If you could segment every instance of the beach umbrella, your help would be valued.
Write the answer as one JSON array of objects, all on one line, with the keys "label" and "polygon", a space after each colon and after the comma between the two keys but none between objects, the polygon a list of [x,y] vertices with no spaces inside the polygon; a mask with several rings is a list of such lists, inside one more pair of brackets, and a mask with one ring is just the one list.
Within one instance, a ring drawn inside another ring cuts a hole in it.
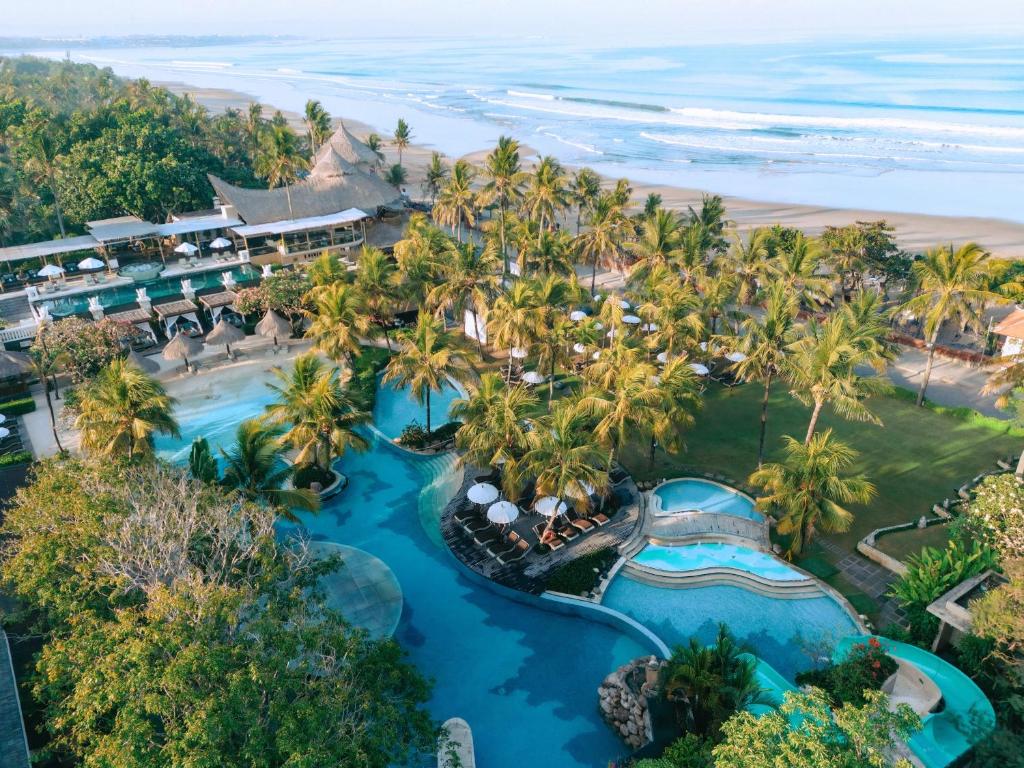
[{"label": "beach umbrella", "polygon": [[703,341],[699,343],[699,346],[702,351],[707,351],[708,347],[708,343],[704,341]]},{"label": "beach umbrella", "polygon": [[646,323],[641,326],[641,330],[645,332],[653,332],[658,330],[658,325],[654,323]]},{"label": "beach umbrella", "polygon": [[598,321],[594,323],[594,328],[599,331],[604,329],[604,325],[602,322]]},{"label": "beach umbrella", "polygon": [[5,422],[7,417],[5,415],[1,414],[0,415],[0,424],[1,424]]},{"label": "beach umbrella", "polygon": [[282,338],[286,339],[291,337],[292,333],[291,325],[283,318],[272,310],[268,309],[264,316],[255,327],[256,333],[266,338],[272,338],[275,346],[278,344],[278,339]]},{"label": "beach umbrella", "polygon": [[594,293],[592,297],[593,301],[597,302],[602,300],[602,295],[598,293]]},{"label": "beach umbrella", "polygon": [[600,350],[593,352],[592,359],[595,360],[595,361],[599,359],[601,354]]},{"label": "beach umbrella", "polygon": [[535,385],[543,383],[546,379],[545,376],[536,371],[527,371],[522,377],[522,381],[528,384]]},{"label": "beach umbrella", "polygon": [[64,274],[65,270],[58,265],[48,264],[40,269],[37,274],[38,276],[50,278],[57,277]]},{"label": "beach umbrella", "polygon": [[513,347],[510,352],[512,358],[519,359],[525,359],[529,354],[526,348],[517,347]]},{"label": "beach umbrella", "polygon": [[495,486],[489,483],[483,482],[477,483],[470,487],[467,493],[467,498],[472,502],[476,504],[488,504],[493,502],[498,498],[499,492]]},{"label": "beach umbrella", "polygon": [[650,382],[655,385],[659,385],[661,382],[661,376],[657,375],[654,375],[650,376]]},{"label": "beach umbrella", "polygon": [[635,315],[629,314],[630,315],[625,315],[622,319],[624,323],[631,325],[637,325],[641,323],[641,318]]},{"label": "beach umbrella", "polygon": [[19,352],[4,350],[0,347],[0,379],[4,379],[14,377],[29,372],[32,368],[32,363],[27,354]]},{"label": "beach umbrella", "polygon": [[205,342],[207,346],[214,346],[225,345],[229,358],[231,354],[230,344],[239,342],[245,338],[245,334],[243,330],[226,322],[224,318],[222,317],[206,337]]},{"label": "beach umbrella", "polygon": [[569,315],[569,319],[574,322],[579,322],[584,320],[589,316],[581,310],[573,310]]},{"label": "beach umbrella", "polygon": [[747,357],[744,353],[736,351],[737,352],[731,352],[725,355],[726,359],[732,362],[737,363],[744,361]]},{"label": "beach umbrella", "polygon": [[690,363],[689,366],[695,373],[701,376],[706,376],[710,373],[710,369],[706,366],[700,363]]},{"label": "beach umbrella", "polygon": [[127,361],[145,373],[152,374],[159,372],[160,368],[159,363],[152,359],[141,355],[133,349],[127,356]]},{"label": "beach umbrella", "polygon": [[628,301],[624,300],[620,300],[619,305],[621,309],[627,310],[631,308],[631,304]]},{"label": "beach umbrella", "polygon": [[544,496],[537,500],[534,507],[535,511],[545,517],[550,517],[563,514],[567,511],[567,505],[556,497],[550,496]]},{"label": "beach umbrella", "polygon": [[0,427],[0,439],[4,439],[10,436],[10,430],[4,427]]},{"label": "beach umbrella", "polygon": [[586,346],[580,342],[574,343],[573,349],[576,354],[584,354],[586,351]]},{"label": "beach umbrella", "polygon": [[669,357],[667,352],[660,352],[656,357],[657,362],[664,365],[668,363]]},{"label": "beach umbrella", "polygon": [[198,247],[189,242],[183,242],[173,249],[175,253],[191,256],[198,252]]},{"label": "beach umbrella", "polygon": [[519,515],[519,508],[515,503],[505,500],[492,504],[488,509],[486,514],[489,521],[496,524],[509,524],[515,521]]},{"label": "beach umbrella", "polygon": [[234,245],[231,241],[223,237],[218,237],[210,242],[209,247],[213,250],[225,250],[230,248]]},{"label": "beach umbrella", "polygon": [[193,357],[201,351],[201,343],[182,333],[177,333],[173,338],[164,348],[162,352],[164,359],[168,360],[183,359],[186,369],[190,369],[189,357]]},{"label": "beach umbrella", "polygon": [[104,268],[106,266],[104,262],[94,257],[89,257],[81,261],[77,265],[80,270],[92,270]]}]

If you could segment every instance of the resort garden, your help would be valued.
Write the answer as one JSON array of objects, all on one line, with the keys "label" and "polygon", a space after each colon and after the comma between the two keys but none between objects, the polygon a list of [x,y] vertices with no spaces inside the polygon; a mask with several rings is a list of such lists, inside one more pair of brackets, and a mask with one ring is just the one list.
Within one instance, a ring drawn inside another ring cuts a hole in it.
[{"label": "resort garden", "polygon": [[[583,765],[616,758],[646,768],[734,768],[908,765],[906,747],[930,768],[950,763],[974,746],[973,765],[1013,764],[1020,750],[1020,562],[1018,480],[1006,473],[968,492],[941,548],[914,555],[891,591],[906,620],[871,636],[863,621],[878,621],[882,607],[845,582],[834,565],[874,528],[916,520],[973,477],[1024,447],[1024,434],[1010,423],[929,407],[927,373],[915,394],[895,390],[883,373],[899,352],[891,331],[901,312],[918,315],[931,360],[943,325],[976,325],[986,304],[1017,297],[976,245],[940,246],[917,258],[901,252],[883,221],[829,229],[819,238],[779,226],[738,235],[717,196],[682,214],[652,198],[637,206],[627,181],[610,185],[585,168],[570,172],[549,156],[528,167],[515,140],[503,138],[481,167],[435,158],[423,192],[434,202],[430,214],[413,213],[394,249],[363,248],[351,269],[328,253],[307,268],[277,272],[241,298],[248,328],[267,322],[275,343],[301,336],[301,353],[273,364],[258,402],[236,420],[232,438],[215,445],[169,391],[171,377],[147,372],[102,335],[91,354],[61,320],[42,332],[36,350],[74,382],[52,430],[77,438],[77,450],[40,461],[5,516],[2,576],[21,608],[16,620],[37,643],[24,691],[29,718],[43,734],[40,760],[49,765],[398,765],[434,750],[441,718],[475,719],[481,765]],[[747,510],[715,517],[717,525],[765,536],[757,551],[807,599],[783,599],[757,572],[740,573],[746,587],[655,588],[648,549],[607,580],[608,568],[627,547],[664,541],[686,515],[653,518],[651,488],[677,476],[696,478]],[[978,602],[976,625],[948,655],[997,703],[998,721],[952,724],[960,692],[985,701],[965,676],[938,658],[934,679],[956,682],[943,707],[916,711],[885,685],[901,664],[928,665],[937,624],[926,607],[959,582],[992,569],[1009,579]],[[310,539],[365,547],[397,572],[412,621],[396,638],[372,636],[331,600],[320,579],[345,568],[344,558],[314,556]],[[727,590],[751,627],[721,626],[712,612],[713,638],[677,637],[641,685],[652,636],[679,627],[640,613],[693,604],[702,589]],[[781,636],[753,655],[741,643],[801,603],[834,617],[844,636],[798,663]],[[622,696],[643,697],[653,725],[636,755],[597,722],[593,690],[620,663]],[[586,611],[604,589],[613,612],[655,629],[641,641],[595,622]],[[533,591],[523,606],[469,580],[470,574]],[[379,413],[409,401],[414,417],[389,434]],[[568,617],[536,605],[547,588],[583,613]],[[272,177],[285,185],[297,171],[281,151]],[[1013,366],[996,383],[1012,392],[1022,383]],[[794,668],[781,675],[761,658],[766,651]],[[400,153],[411,135],[403,121],[393,137]],[[515,740],[498,715],[521,718]],[[168,461],[167,445],[187,450],[187,460]],[[313,145],[323,121],[307,114]],[[484,485],[486,503],[465,494]],[[451,489],[438,479],[458,469]]]}]

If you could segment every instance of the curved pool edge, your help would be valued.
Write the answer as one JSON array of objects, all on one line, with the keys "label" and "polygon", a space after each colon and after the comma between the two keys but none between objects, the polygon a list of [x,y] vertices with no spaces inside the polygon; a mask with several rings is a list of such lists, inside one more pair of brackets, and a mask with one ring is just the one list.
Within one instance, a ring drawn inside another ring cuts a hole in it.
[{"label": "curved pool edge", "polygon": [[[767,516],[756,510],[756,500],[744,491],[723,482],[700,476],[692,475],[684,475],[663,480],[647,492],[650,496],[652,507],[652,515],[657,516],[664,516],[705,511],[696,508],[687,510],[665,511],[663,515],[658,514],[663,511],[661,498],[657,491],[667,485],[681,481],[690,480],[717,486],[730,493],[744,498],[750,502],[754,511],[760,518],[754,522],[767,522]],[[734,517],[744,517],[748,519],[754,519],[743,515],[730,515]]]}]

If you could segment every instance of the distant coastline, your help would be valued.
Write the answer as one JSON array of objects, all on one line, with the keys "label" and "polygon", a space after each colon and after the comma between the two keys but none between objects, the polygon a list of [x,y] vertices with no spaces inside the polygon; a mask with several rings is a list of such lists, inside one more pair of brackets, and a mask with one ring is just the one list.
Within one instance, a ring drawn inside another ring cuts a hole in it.
[{"label": "distant coastline", "polygon": [[[856,221],[886,219],[895,229],[902,248],[917,252],[943,243],[976,241],[999,257],[1024,258],[1024,224],[992,218],[940,216],[864,209],[851,209],[755,200],[734,196],[723,196],[729,217],[740,231],[775,224],[799,228],[814,235],[829,225],[842,225]],[[209,110],[217,112],[230,108],[243,109],[250,103],[261,100],[252,95],[234,89],[202,87],[175,81],[156,83],[177,94],[188,94]],[[704,191],[674,186],[633,182],[634,197],[641,199],[649,193],[661,194],[665,206],[679,209],[698,204]],[[423,177],[423,169],[435,148],[422,140],[430,138],[418,135],[420,141],[404,152],[403,161],[409,172],[408,190],[416,197]],[[391,130],[385,126],[373,126],[335,114],[360,136],[374,131],[386,138]],[[486,146],[464,156],[478,163],[491,148]],[[283,113],[301,130],[301,118],[297,113],[282,109]],[[398,161],[390,146],[384,146],[389,162]],[[264,104],[266,110],[278,109],[276,105]]]}]

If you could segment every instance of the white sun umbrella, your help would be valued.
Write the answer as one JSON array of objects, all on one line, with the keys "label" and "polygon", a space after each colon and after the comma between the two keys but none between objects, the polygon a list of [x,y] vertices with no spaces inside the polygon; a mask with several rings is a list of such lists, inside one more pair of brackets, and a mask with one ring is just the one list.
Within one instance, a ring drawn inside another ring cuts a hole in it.
[{"label": "white sun umbrella", "polygon": [[600,350],[593,352],[592,358],[593,360],[597,360],[600,358],[601,354]]},{"label": "white sun umbrella", "polygon": [[627,310],[631,308],[631,304],[628,301],[624,300],[620,300],[619,303],[620,308]]},{"label": "white sun umbrella", "polygon": [[725,355],[726,359],[732,362],[737,363],[744,361],[747,357],[744,353],[736,351],[737,352],[731,352]]},{"label": "white sun umbrella", "polygon": [[188,242],[183,242],[173,249],[175,253],[191,256],[198,252],[198,247]]},{"label": "white sun umbrella", "polygon": [[596,293],[592,295],[593,301],[597,302],[602,300],[602,296],[600,293]]},{"label": "white sun umbrella", "polygon": [[78,268],[81,270],[90,270],[99,269],[106,266],[104,262],[94,257],[89,257],[77,263]]},{"label": "white sun umbrella", "polygon": [[527,348],[516,347],[511,348],[511,354],[512,358],[519,359],[525,359],[529,354]]},{"label": "white sun umbrella", "polygon": [[233,243],[225,237],[218,237],[209,243],[209,247],[214,250],[223,250],[232,247]]},{"label": "white sun umbrella", "polygon": [[700,363],[690,363],[689,366],[695,373],[701,376],[706,376],[710,373],[710,369],[706,366]]},{"label": "white sun umbrella", "polygon": [[0,424],[4,423],[5,422],[7,418],[5,415],[1,414],[0,415]]},{"label": "white sun umbrella", "polygon": [[602,322],[599,321],[595,322],[594,327],[597,331],[603,330],[604,326]]},{"label": "white sun umbrella", "polygon": [[57,265],[48,264],[40,269],[37,274],[38,276],[50,278],[60,276],[66,271],[61,267]]},{"label": "white sun umbrella", "polygon": [[669,360],[669,356],[667,351],[659,353],[656,357],[657,362],[661,364],[667,364]]},{"label": "white sun umbrella", "polygon": [[0,439],[2,439],[7,438],[10,434],[10,430],[6,428],[2,427],[0,427]]},{"label": "white sun umbrella", "polygon": [[550,496],[544,496],[537,500],[534,507],[535,511],[545,517],[550,517],[563,514],[567,511],[567,505],[556,497]]},{"label": "white sun umbrella", "polygon": [[654,323],[646,323],[641,326],[641,330],[645,332],[653,332],[658,330],[658,325]]},{"label": "white sun umbrella", "polygon": [[623,316],[622,321],[627,324],[632,325],[637,325],[641,323],[641,318],[635,315],[630,314]]},{"label": "white sun umbrella", "polygon": [[704,341],[703,341],[699,343],[699,346],[702,351],[707,351],[708,347],[708,343]]},{"label": "white sun umbrella", "polygon": [[495,486],[489,483],[482,482],[472,485],[467,493],[467,498],[472,502],[476,504],[489,504],[493,502],[498,498],[499,492]]},{"label": "white sun umbrella", "polygon": [[533,385],[541,384],[546,381],[546,377],[537,371],[529,371],[522,375],[522,381],[528,384]]},{"label": "white sun umbrella", "polygon": [[573,310],[569,315],[569,319],[574,322],[579,322],[584,320],[589,316],[581,310]]},{"label": "white sun umbrella", "polygon": [[508,524],[513,522],[519,517],[519,509],[517,505],[510,501],[504,500],[495,503],[488,507],[486,515],[489,521],[496,524]]},{"label": "white sun umbrella", "polygon": [[573,349],[576,354],[584,354],[586,351],[586,346],[580,342],[574,343]]}]

